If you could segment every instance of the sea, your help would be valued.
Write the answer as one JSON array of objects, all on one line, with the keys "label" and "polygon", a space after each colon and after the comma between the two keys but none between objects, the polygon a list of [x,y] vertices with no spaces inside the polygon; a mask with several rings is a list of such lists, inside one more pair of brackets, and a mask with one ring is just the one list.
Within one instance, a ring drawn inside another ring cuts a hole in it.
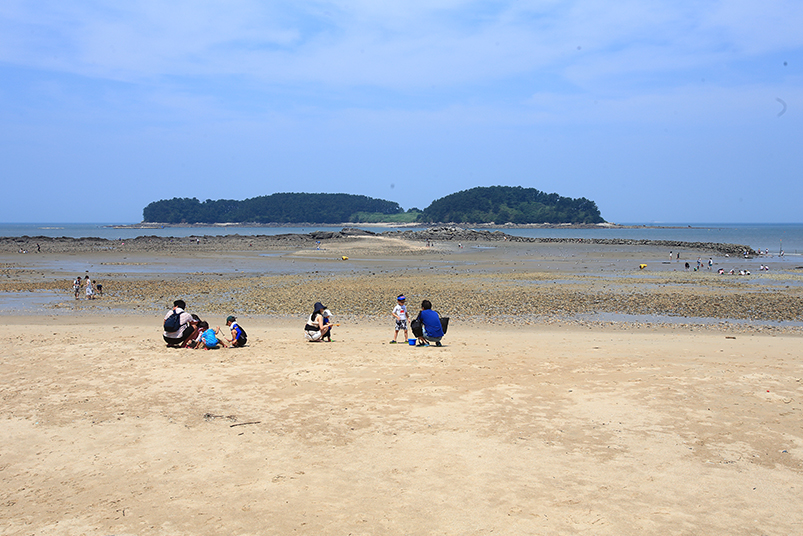
[{"label": "sea", "polygon": [[[645,223],[627,223],[620,227],[602,227],[589,229],[559,228],[540,229],[500,228],[504,232],[511,235],[542,238],[584,238],[668,240],[672,241],[728,243],[743,245],[775,255],[783,250],[785,254],[803,256],[803,223],[785,224],[748,224],[672,223],[655,224]],[[204,227],[172,227],[146,228],[124,227],[133,223],[0,223],[0,237],[70,237],[74,238],[95,237],[109,239],[130,239],[142,236],[175,237],[232,235],[237,234],[245,236],[296,233],[302,234],[320,230],[339,231],[343,226],[320,225],[301,227],[247,227],[219,225]],[[348,226],[376,232],[402,230],[421,230],[427,227],[363,226],[359,224],[350,224]]]}]

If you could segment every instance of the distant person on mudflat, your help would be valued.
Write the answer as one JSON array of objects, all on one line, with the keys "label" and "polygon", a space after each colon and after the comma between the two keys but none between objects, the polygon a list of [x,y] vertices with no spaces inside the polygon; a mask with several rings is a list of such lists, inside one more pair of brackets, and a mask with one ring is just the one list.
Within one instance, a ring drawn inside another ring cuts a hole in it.
[{"label": "distant person on mudflat", "polygon": [[185,345],[196,330],[198,323],[193,316],[185,311],[186,305],[184,301],[179,299],[173,302],[173,307],[166,314],[164,318],[164,330],[163,337],[168,346],[173,347],[180,347]]},{"label": "distant person on mudflat", "polygon": [[421,310],[417,318],[421,321],[423,329],[423,335],[419,337],[417,346],[429,346],[429,342],[434,342],[438,347],[442,346],[441,340],[444,335],[440,317],[438,313],[432,309],[432,303],[428,300],[423,300],[421,306]]},{"label": "distant person on mudflat", "polygon": [[89,300],[94,299],[94,288],[91,280],[88,275],[87,275],[85,279],[86,288],[85,293],[86,295],[86,299]]},{"label": "distant person on mudflat", "polygon": [[80,292],[82,281],[80,276],[79,276],[74,280],[73,284],[75,299],[78,300]]}]

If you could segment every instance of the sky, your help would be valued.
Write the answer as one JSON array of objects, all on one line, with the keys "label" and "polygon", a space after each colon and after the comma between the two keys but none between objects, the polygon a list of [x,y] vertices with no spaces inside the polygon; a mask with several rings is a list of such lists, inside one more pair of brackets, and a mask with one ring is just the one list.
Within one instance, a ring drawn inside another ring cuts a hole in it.
[{"label": "sky", "polygon": [[803,2],[779,0],[618,0],[414,0],[391,2],[360,0],[227,1],[189,0],[3,0],[0,4],[0,186],[5,195],[0,222],[140,222],[147,203],[169,198],[242,199],[281,192],[324,192],[359,194],[398,202],[404,209],[423,208],[442,196],[478,186],[521,186],[595,201],[606,221],[620,223],[718,222],[731,223],[801,222],[803,191]]}]

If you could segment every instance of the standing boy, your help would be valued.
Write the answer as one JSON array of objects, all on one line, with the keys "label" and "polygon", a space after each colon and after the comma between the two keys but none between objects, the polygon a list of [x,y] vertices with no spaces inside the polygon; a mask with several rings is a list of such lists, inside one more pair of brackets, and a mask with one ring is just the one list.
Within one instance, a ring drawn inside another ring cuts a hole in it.
[{"label": "standing boy", "polygon": [[406,299],[404,295],[399,295],[397,298],[397,303],[393,310],[393,316],[395,320],[395,328],[394,339],[389,343],[394,344],[398,341],[396,340],[400,330],[404,330],[404,339],[406,342],[408,337],[407,320]]}]

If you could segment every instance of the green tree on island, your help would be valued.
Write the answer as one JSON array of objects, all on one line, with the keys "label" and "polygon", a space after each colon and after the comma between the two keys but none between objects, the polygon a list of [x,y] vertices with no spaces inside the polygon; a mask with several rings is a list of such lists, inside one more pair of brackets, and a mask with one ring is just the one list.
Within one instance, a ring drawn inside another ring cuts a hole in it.
[{"label": "green tree on island", "polygon": [[433,201],[422,213],[419,219],[423,222],[489,223],[501,224],[510,222],[517,224],[540,223],[571,223],[594,224],[604,222],[595,203],[583,197],[575,199],[560,196],[556,193],[548,194],[532,188],[500,186],[474,188],[458,192]]}]

